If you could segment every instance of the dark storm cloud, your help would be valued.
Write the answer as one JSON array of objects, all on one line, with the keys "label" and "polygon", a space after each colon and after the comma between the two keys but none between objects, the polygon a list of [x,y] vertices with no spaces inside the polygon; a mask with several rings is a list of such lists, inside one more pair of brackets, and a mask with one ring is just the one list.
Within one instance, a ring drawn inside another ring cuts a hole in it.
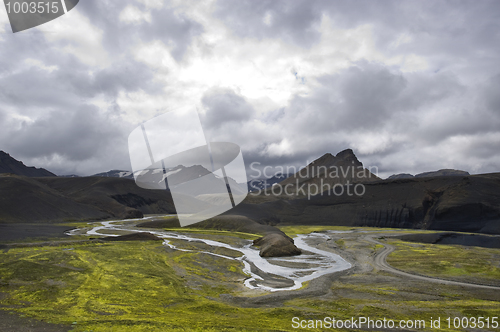
[{"label": "dark storm cloud", "polygon": [[103,142],[113,142],[122,138],[123,134],[120,122],[103,115],[98,108],[92,105],[82,105],[70,112],[61,109],[48,112],[33,122],[23,121],[15,132],[15,139],[7,140],[5,144],[8,150],[27,158],[48,157],[55,154],[68,160],[81,161],[91,157],[102,148]]},{"label": "dark storm cloud", "polygon": [[131,24],[120,21],[119,15],[128,5],[132,5],[142,11],[148,11],[145,5],[136,1],[95,1],[87,1],[79,3],[79,9],[91,20],[93,24],[101,29],[104,33],[104,45],[108,51],[113,54],[117,54],[130,47],[131,43],[140,41],[145,43],[158,40],[167,45],[172,47],[172,55],[177,61],[181,61],[186,51],[191,44],[194,37],[200,34],[203,30],[202,25],[188,17],[167,3],[164,3],[162,8],[159,9],[155,8],[149,11],[151,18],[151,22],[141,22],[137,24]]},{"label": "dark storm cloud", "polygon": [[[117,58],[106,68],[96,68],[81,62],[74,55],[59,51],[65,42],[57,43],[48,42],[43,34],[36,33],[24,35],[6,35],[2,44],[6,47],[0,47],[0,61],[5,74],[0,77],[0,96],[2,96],[2,102],[11,102],[17,105],[45,107],[52,105],[61,105],[68,106],[74,102],[79,103],[79,97],[91,97],[101,93],[116,98],[118,91],[134,91],[141,89],[152,94],[160,93],[161,87],[155,84],[153,71],[147,66],[128,57]],[[25,63],[28,59],[37,61],[44,66],[53,68],[53,70],[44,70],[33,64]]]},{"label": "dark storm cloud", "polygon": [[285,119],[294,132],[306,133],[314,137],[318,137],[329,133],[332,134],[348,130],[363,130],[377,128],[383,128],[394,114],[409,110],[402,104],[401,99],[407,99],[404,104],[411,102],[418,105],[421,96],[415,94],[411,91],[407,91],[409,85],[407,79],[399,72],[393,73],[384,66],[363,62],[332,75],[327,75],[317,78],[321,85],[305,96],[298,95],[292,98],[288,106],[284,109]]},{"label": "dark storm cloud", "polygon": [[212,89],[206,92],[202,99],[202,103],[205,109],[205,114],[203,117],[204,123],[207,129],[218,129],[227,123],[237,124],[247,120],[251,119],[255,112],[252,106],[241,96],[229,89]]},{"label": "dark storm cloud", "polygon": [[115,98],[117,97],[119,92],[129,92],[142,90],[153,95],[162,93],[161,86],[155,80],[153,71],[147,66],[132,59],[128,58],[115,62],[108,67],[88,73],[88,68],[56,73],[55,81],[60,81],[70,85],[72,92],[79,95],[90,97],[102,94]]},{"label": "dark storm cloud", "polygon": [[481,96],[484,101],[486,108],[500,118],[500,73],[490,78],[485,84],[482,91]]},{"label": "dark storm cloud", "polygon": [[[317,29],[323,14],[330,16],[336,27],[343,28],[353,28],[365,24],[371,24],[375,30],[374,36],[379,47],[386,48],[393,42],[395,35],[406,32],[422,39],[422,43],[413,43],[401,46],[402,49],[428,53],[433,56],[443,51],[470,55],[474,55],[478,48],[500,50],[500,43],[492,43],[492,41],[500,41],[500,37],[497,33],[500,27],[500,2],[494,0],[476,1],[414,1],[330,0],[291,0],[243,1],[218,0],[216,14],[237,33],[246,37],[269,38],[278,38],[292,41],[303,46],[310,46],[320,38]],[[269,25],[265,23],[265,18],[268,13],[272,18]]]},{"label": "dark storm cloud", "polygon": [[281,39],[307,47],[311,46],[320,36],[314,24],[320,24],[322,14],[316,3],[312,1],[277,1],[273,0],[263,1],[256,1],[248,0],[235,2],[230,0],[217,1],[217,6],[216,15],[220,18],[235,32],[243,37],[274,38]]},{"label": "dark storm cloud", "polygon": [[[386,67],[369,64],[362,64],[359,66],[354,66],[336,75],[321,78],[318,80],[324,84],[317,97],[322,98],[325,103],[323,107],[331,107],[333,115],[332,118],[335,123],[335,128],[354,128],[352,127],[364,128],[376,126],[380,126],[394,112],[401,111],[394,106],[406,87],[407,82],[400,73],[391,73]],[[336,100],[328,102],[332,95],[336,95]]]}]

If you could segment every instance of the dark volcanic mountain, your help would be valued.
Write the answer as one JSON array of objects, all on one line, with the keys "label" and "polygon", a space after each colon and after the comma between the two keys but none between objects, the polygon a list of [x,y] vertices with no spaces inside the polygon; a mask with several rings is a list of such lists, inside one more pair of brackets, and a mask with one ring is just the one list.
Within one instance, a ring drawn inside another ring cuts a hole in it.
[{"label": "dark volcanic mountain", "polygon": [[43,168],[38,168],[25,166],[23,163],[15,159],[8,154],[3,151],[0,151],[0,173],[9,173],[31,177],[55,177],[56,175]]},{"label": "dark volcanic mountain", "polygon": [[[332,225],[410,228],[500,234],[500,173],[472,175],[462,172],[443,170],[420,177],[381,180],[364,168],[351,150],[345,150],[335,156],[327,154],[316,160],[297,173],[273,187],[295,186],[325,183],[346,189],[351,185],[351,195],[345,189],[341,195],[338,190],[328,189],[306,197],[293,190],[289,190],[290,194],[273,195],[268,189],[259,194],[251,193],[244,202],[226,213],[213,219],[218,221],[217,225],[231,225],[232,220],[255,222],[265,226],[286,225]],[[24,222],[28,223],[55,222],[74,220],[95,220],[111,218],[136,218],[145,214],[176,213],[170,191],[145,189],[138,187],[133,180],[116,177],[88,177],[66,178],[50,176],[34,178],[9,174],[0,175],[0,223]],[[183,186],[182,181],[204,170],[179,166],[165,174],[161,171],[154,179],[168,176],[171,183]],[[216,194],[194,197],[182,196],[193,206],[205,209],[216,201]],[[359,185],[357,194],[352,193],[352,184]],[[213,177],[207,177],[209,187]]]}]

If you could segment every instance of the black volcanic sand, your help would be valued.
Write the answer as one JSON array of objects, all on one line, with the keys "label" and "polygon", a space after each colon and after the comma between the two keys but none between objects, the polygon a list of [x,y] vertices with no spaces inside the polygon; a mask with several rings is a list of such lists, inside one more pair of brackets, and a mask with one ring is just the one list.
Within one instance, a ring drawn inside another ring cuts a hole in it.
[{"label": "black volcanic sand", "polygon": [[16,313],[9,312],[0,310],[0,331],[18,332],[65,332],[70,330],[72,326],[67,326],[65,325],[48,323],[31,318],[27,317],[21,317]]},{"label": "black volcanic sand", "polygon": [[151,233],[146,232],[144,233],[134,233],[112,237],[107,237],[102,239],[102,240],[109,241],[162,241],[164,240]]},{"label": "black volcanic sand", "polygon": [[0,242],[25,241],[23,240],[32,239],[41,240],[51,238],[70,238],[63,233],[75,228],[74,227],[68,226],[48,224],[0,224]]}]

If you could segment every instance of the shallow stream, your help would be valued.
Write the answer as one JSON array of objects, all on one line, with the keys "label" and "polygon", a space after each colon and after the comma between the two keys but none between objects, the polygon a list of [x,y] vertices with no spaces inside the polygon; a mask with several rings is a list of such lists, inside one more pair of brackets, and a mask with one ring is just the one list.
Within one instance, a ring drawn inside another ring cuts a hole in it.
[{"label": "shallow stream", "polygon": [[[258,248],[252,247],[252,241],[246,239],[243,246],[230,245],[225,243],[196,237],[171,231],[139,229],[133,226],[117,224],[124,221],[104,221],[84,233],[90,235],[118,236],[125,232],[149,232],[165,240],[164,245],[176,250],[187,251],[196,251],[231,260],[239,260],[245,265],[243,270],[249,277],[245,279],[244,285],[251,289],[260,289],[273,292],[277,291],[294,290],[301,288],[303,283],[327,274],[349,269],[351,264],[335,253],[317,248],[317,244],[330,240],[328,233],[321,233],[299,234],[294,239],[295,245],[302,250],[302,254],[297,256],[266,258],[260,257]],[[239,257],[232,257],[201,250],[180,248],[172,244],[170,238],[190,242],[204,242],[207,246],[225,248],[242,253]],[[72,230],[67,235],[77,234],[78,230]],[[331,233],[339,233],[341,232],[329,231]],[[152,218],[148,217],[141,220]]]}]

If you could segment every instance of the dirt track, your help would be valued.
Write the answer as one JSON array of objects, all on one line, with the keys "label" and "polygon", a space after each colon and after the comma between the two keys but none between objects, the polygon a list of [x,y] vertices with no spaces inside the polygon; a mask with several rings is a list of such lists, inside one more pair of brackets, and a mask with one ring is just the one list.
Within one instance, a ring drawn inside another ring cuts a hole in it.
[{"label": "dirt track", "polygon": [[461,282],[420,275],[408,273],[397,269],[389,265],[386,260],[387,256],[395,250],[394,246],[380,242],[374,239],[373,236],[365,236],[364,239],[371,242],[376,244],[383,245],[384,249],[375,255],[373,262],[379,269],[403,276],[417,279],[425,281],[435,282],[448,285],[452,285],[466,287],[480,288],[496,290],[500,290],[500,287],[493,286]]}]

